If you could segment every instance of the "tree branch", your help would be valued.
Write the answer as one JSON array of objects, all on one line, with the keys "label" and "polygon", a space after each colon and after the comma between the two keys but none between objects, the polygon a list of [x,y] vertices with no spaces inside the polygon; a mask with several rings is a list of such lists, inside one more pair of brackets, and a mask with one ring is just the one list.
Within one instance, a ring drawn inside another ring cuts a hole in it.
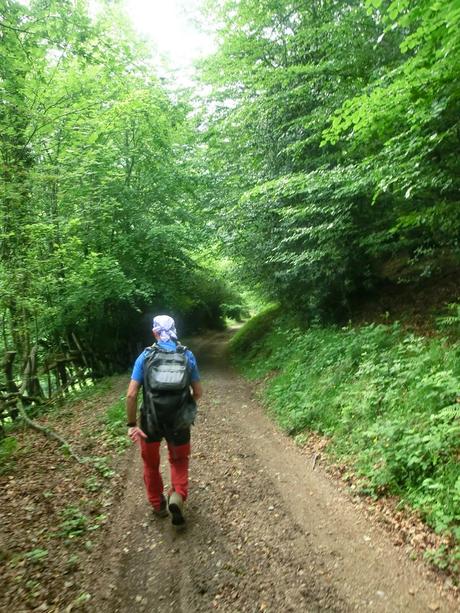
[{"label": "tree branch", "polygon": [[17,32],[25,33],[27,34],[31,32],[31,30],[22,29],[20,28],[14,27],[5,23],[1,21],[0,22],[0,27],[1,27]]}]

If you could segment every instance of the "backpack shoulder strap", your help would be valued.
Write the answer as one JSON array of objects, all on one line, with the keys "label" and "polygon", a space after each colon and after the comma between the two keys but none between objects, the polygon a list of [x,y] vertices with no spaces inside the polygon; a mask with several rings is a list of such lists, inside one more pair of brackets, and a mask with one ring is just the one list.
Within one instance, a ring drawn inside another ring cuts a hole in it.
[{"label": "backpack shoulder strap", "polygon": [[161,351],[161,348],[158,347],[156,343],[146,348],[145,351],[146,352],[144,361],[147,362],[151,360],[155,355]]},{"label": "backpack shoulder strap", "polygon": [[187,347],[183,345],[179,342],[178,342],[176,346],[176,352],[178,353],[185,354],[186,350],[187,352]]}]

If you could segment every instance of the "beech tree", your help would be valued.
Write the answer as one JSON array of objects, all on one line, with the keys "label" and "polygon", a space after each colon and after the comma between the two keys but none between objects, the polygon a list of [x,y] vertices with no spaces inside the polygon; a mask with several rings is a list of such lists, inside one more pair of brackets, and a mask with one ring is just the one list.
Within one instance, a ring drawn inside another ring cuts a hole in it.
[{"label": "beech tree", "polygon": [[393,261],[393,281],[409,280],[414,282],[436,272],[455,269],[459,262],[458,167],[456,152],[458,141],[458,36],[459,8],[450,0],[439,2],[348,2],[338,1],[302,3],[288,0],[225,0],[208,6],[209,14],[215,19],[219,44],[217,52],[202,64],[202,76],[213,88],[203,116],[208,169],[213,161],[209,185],[222,236],[241,263],[241,271],[251,283],[258,283],[268,295],[313,316],[338,318],[349,315],[351,297],[378,284]]},{"label": "beech tree", "polygon": [[36,385],[43,385],[44,365],[60,363],[60,384],[69,382],[64,359],[70,351],[82,349],[94,356],[93,370],[98,374],[126,366],[131,359],[130,346],[142,337],[144,315],[158,309],[171,311],[182,319],[210,325],[218,324],[231,291],[193,256],[200,238],[193,185],[194,181],[183,162],[191,146],[187,99],[173,101],[156,76],[154,65],[142,43],[138,41],[118,9],[103,4],[96,18],[89,18],[85,2],[37,0],[25,5],[14,0],[0,0],[1,43],[4,55],[0,70],[1,103],[0,110],[0,157],[2,169],[0,296],[3,348],[9,355],[4,367],[5,389],[20,377],[33,347],[37,364]]}]

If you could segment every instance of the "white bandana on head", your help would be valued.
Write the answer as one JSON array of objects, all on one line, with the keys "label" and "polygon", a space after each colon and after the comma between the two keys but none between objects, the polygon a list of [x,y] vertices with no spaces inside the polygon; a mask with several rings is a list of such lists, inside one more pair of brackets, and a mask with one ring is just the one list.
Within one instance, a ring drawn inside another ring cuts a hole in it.
[{"label": "white bandana on head", "polygon": [[165,315],[160,315],[153,318],[153,331],[160,335],[160,340],[162,341],[177,340],[177,336],[174,319],[172,317]]}]

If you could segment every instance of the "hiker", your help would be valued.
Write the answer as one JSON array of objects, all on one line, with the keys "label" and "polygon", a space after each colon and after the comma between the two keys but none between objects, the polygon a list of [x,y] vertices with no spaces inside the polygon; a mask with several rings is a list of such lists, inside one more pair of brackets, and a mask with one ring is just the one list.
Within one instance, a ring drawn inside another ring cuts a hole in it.
[{"label": "hiker", "polygon": [[[202,388],[195,357],[192,352],[178,342],[174,319],[166,315],[154,316],[152,331],[156,342],[145,350],[136,358],[126,399],[128,435],[132,441],[139,444],[144,466],[144,480],[148,499],[156,516],[165,518],[170,512],[173,526],[179,528],[185,525],[183,506],[188,494],[188,475],[190,448],[190,428],[193,423],[196,412],[196,402],[202,397]],[[163,483],[160,471],[160,444],[164,437],[168,445],[171,480],[171,487],[167,501],[163,492]],[[143,390],[143,401],[140,414],[140,428],[137,424],[137,397],[141,386]]]}]

